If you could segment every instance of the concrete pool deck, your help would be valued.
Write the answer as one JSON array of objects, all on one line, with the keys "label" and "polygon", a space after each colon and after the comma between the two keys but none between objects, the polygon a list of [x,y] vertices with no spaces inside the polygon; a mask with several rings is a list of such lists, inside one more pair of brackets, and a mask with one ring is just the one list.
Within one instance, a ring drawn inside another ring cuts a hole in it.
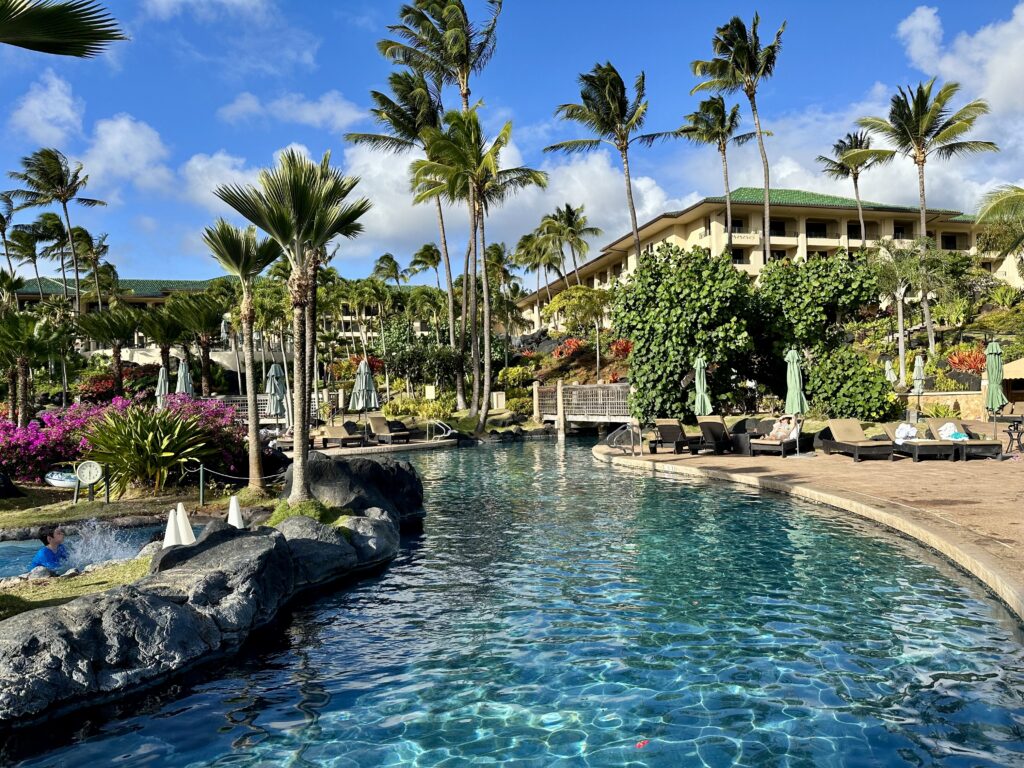
[{"label": "concrete pool deck", "polygon": [[669,475],[714,479],[786,494],[834,507],[888,526],[936,550],[981,581],[1024,621],[1024,462],[984,460],[961,461],[923,460],[917,464],[908,459],[864,461],[856,464],[848,457],[817,452],[813,458],[780,458],[776,456],[657,454],[632,455],[600,444],[593,449],[594,457],[611,465]]}]

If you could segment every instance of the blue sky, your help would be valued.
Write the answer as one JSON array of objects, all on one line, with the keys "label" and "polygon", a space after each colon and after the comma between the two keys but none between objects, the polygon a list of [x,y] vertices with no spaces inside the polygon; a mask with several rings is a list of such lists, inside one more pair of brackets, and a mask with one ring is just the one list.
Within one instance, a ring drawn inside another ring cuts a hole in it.
[{"label": "blue sky", "polygon": [[[389,250],[404,263],[419,244],[437,239],[432,210],[410,205],[405,172],[409,159],[382,156],[344,144],[343,132],[372,129],[367,114],[370,89],[385,89],[390,66],[376,53],[375,43],[397,19],[398,2],[262,0],[107,0],[107,5],[133,38],[95,61],[66,60],[8,48],[0,52],[0,170],[15,169],[21,156],[47,144],[83,161],[91,178],[89,193],[110,202],[107,208],[73,211],[74,222],[109,234],[110,256],[123,277],[206,278],[220,273],[201,243],[202,228],[227,212],[209,192],[220,182],[249,180],[285,146],[299,144],[316,157],[329,148],[339,166],[363,178],[358,190],[375,202],[362,238],[344,242],[335,265],[348,278],[366,276],[376,255]],[[860,2],[855,20],[843,4],[808,2],[760,3],[763,35],[788,20],[778,72],[758,93],[776,185],[849,194],[846,185],[820,177],[813,161],[861,115],[883,113],[894,87],[933,76],[962,82],[964,99],[985,96],[993,114],[980,122],[977,137],[1000,142],[1001,154],[929,167],[928,203],[970,210],[981,193],[997,182],[1021,182],[1019,127],[1024,105],[1018,74],[1024,70],[1024,5],[992,0],[984,3]],[[552,178],[548,191],[531,191],[493,215],[488,234],[511,244],[558,204],[585,204],[592,222],[605,230],[592,251],[625,233],[628,221],[618,160],[605,153],[582,157],[543,155],[544,145],[581,134],[552,117],[558,103],[579,100],[575,77],[598,61],[611,60],[630,83],[640,69],[646,72],[650,106],[647,130],[673,129],[696,104],[688,62],[707,57],[714,28],[735,13],[749,19],[757,4],[700,4],[647,0],[641,3],[505,0],[495,58],[473,85],[473,98],[484,100],[483,117],[492,132],[511,119],[514,145],[505,159],[546,169]],[[714,151],[674,143],[636,151],[631,159],[641,220],[721,191],[720,165]],[[864,178],[863,195],[870,200],[917,203],[914,169],[904,161]],[[753,146],[735,151],[730,162],[733,185],[760,185],[760,164]],[[451,211],[453,252],[459,252],[464,212]],[[483,0],[466,0],[479,17]]]}]

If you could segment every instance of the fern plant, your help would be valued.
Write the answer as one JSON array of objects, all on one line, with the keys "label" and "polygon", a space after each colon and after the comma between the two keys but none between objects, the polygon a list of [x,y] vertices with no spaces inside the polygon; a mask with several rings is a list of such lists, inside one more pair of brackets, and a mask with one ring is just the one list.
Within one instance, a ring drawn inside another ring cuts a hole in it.
[{"label": "fern plant", "polygon": [[176,468],[182,469],[189,464],[197,464],[216,453],[216,448],[208,442],[208,435],[197,416],[185,417],[169,411],[159,411],[144,407],[133,407],[120,412],[110,411],[94,424],[87,437],[90,448],[87,457],[109,467],[111,489],[120,497],[129,486],[148,486],[158,493],[163,489],[171,472]]},{"label": "fern plant", "polygon": [[1001,283],[992,290],[990,296],[990,300],[997,306],[1004,309],[1009,309],[1015,306],[1021,300],[1021,291],[1008,283]]}]

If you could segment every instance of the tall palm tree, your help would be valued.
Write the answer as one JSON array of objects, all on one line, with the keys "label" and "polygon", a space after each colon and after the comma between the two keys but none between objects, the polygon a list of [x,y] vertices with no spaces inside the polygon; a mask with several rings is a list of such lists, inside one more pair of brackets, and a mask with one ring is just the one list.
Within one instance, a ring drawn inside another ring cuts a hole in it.
[{"label": "tall palm tree", "polygon": [[[920,230],[917,238],[927,238],[925,168],[928,158],[933,155],[941,159],[998,150],[996,143],[985,141],[965,140],[966,135],[973,129],[978,118],[989,112],[989,104],[983,99],[976,99],[952,113],[949,103],[961,88],[957,82],[948,82],[932,95],[936,80],[933,78],[926,83],[919,83],[916,89],[900,87],[891,99],[888,119],[879,116],[861,118],[857,123],[869,132],[884,138],[892,147],[888,149],[870,148],[852,150],[845,155],[847,161],[853,163],[875,159],[888,160],[900,154],[912,159],[918,168]],[[935,354],[935,335],[930,313],[930,301],[926,292],[922,298],[922,309],[928,334],[930,354]]]},{"label": "tall palm tree", "polygon": [[282,254],[280,245],[268,238],[258,239],[255,227],[240,230],[220,218],[213,227],[208,227],[204,232],[204,240],[212,253],[213,257],[224,270],[238,279],[242,294],[240,316],[243,333],[243,348],[246,382],[246,398],[248,429],[249,475],[249,487],[255,490],[265,490],[266,485],[262,475],[261,451],[255,373],[253,327],[255,312],[252,300],[252,281]]},{"label": "tall palm tree", "polygon": [[32,265],[35,276],[40,300],[43,300],[42,286],[38,270],[38,260],[43,256],[39,250],[40,238],[37,232],[30,226],[16,228],[11,234],[9,240],[9,253],[18,260],[20,266]]},{"label": "tall palm tree", "polygon": [[[420,247],[414,254],[406,273],[411,276],[431,269],[434,271],[438,289],[441,290],[441,285],[439,275],[439,268],[441,260],[441,253],[438,248],[434,243],[427,243]],[[454,312],[452,318],[454,322]]]},{"label": "tall palm tree", "polygon": [[700,102],[696,111],[685,116],[683,126],[668,135],[687,139],[695,144],[713,146],[718,150],[721,159],[726,207],[726,222],[727,248],[732,251],[732,234],[731,190],[728,173],[727,147],[730,143],[741,145],[754,138],[755,132],[736,134],[740,121],[738,104],[727,109],[724,98],[719,95]]},{"label": "tall palm tree", "polygon": [[85,314],[78,317],[78,327],[81,334],[103,345],[110,345],[115,395],[124,395],[123,380],[123,364],[121,354],[123,345],[130,342],[140,323],[139,313],[132,309],[123,307],[115,310],[108,309],[102,312]]},{"label": "tall palm tree", "polygon": [[289,287],[292,306],[293,332],[295,353],[293,363],[293,391],[295,444],[292,487],[288,502],[295,504],[310,499],[307,470],[309,415],[304,408],[307,384],[305,374],[305,306],[308,301],[313,277],[309,268],[311,257],[336,237],[356,237],[364,229],[358,221],[372,206],[365,198],[350,202],[346,200],[358,182],[357,178],[347,177],[330,165],[330,153],[325,153],[319,165],[295,150],[289,149],[282,153],[277,167],[260,171],[258,186],[233,184],[219,187],[214,193],[241,215],[266,233],[280,245],[291,268]]},{"label": "tall palm tree", "polygon": [[1009,234],[1007,241],[1003,245],[1002,256],[1018,252],[1018,263],[1021,264],[1020,249],[1024,242],[1024,187],[1007,184],[998,186],[985,194],[980,204],[977,219],[978,224],[996,224],[1004,226]]},{"label": "tall palm tree", "polygon": [[15,408],[10,414],[18,427],[24,427],[28,424],[31,401],[31,391],[29,381],[30,370],[34,364],[44,362],[52,349],[55,340],[53,330],[46,322],[33,312],[9,311],[0,316],[0,358],[11,366],[14,374],[11,378],[11,392],[16,394]]},{"label": "tall palm tree", "polygon": [[[344,138],[356,144],[365,144],[381,151],[396,153],[415,151],[425,152],[422,136],[424,128],[440,128],[443,109],[440,96],[439,82],[430,82],[421,71],[402,71],[388,76],[393,97],[377,91],[371,91],[371,98],[375,105],[370,111],[376,121],[387,133],[348,133]],[[440,258],[445,267],[449,310],[449,340],[452,348],[456,349],[455,326],[455,295],[441,198],[436,198],[435,203],[440,239]]]},{"label": "tall palm tree", "polygon": [[39,215],[28,227],[37,235],[41,243],[49,243],[43,250],[43,256],[58,263],[60,268],[63,298],[69,298],[69,293],[67,277],[67,269],[69,245],[66,228],[60,217],[56,213],[46,212]]},{"label": "tall palm tree", "polygon": [[880,241],[878,250],[873,259],[880,292],[895,304],[897,316],[898,357],[900,382],[905,383],[907,379],[906,350],[906,338],[904,312],[906,297],[913,286],[917,255],[914,250],[896,247],[891,238]]},{"label": "tall palm tree", "polygon": [[569,103],[560,105],[555,111],[555,115],[584,126],[599,138],[593,139],[579,139],[560,142],[544,148],[544,152],[561,151],[569,153],[585,152],[597,149],[603,144],[612,145],[619,153],[623,167],[627,199],[636,251],[640,254],[640,241],[629,166],[629,148],[631,143],[649,141],[649,135],[634,135],[644,125],[648,104],[645,95],[645,76],[642,71],[635,80],[633,98],[629,97],[624,81],[612,63],[596,64],[590,72],[579,75],[581,104]]},{"label": "tall palm tree", "polygon": [[[546,187],[547,173],[524,167],[501,168],[501,153],[511,140],[512,123],[508,122],[491,142],[484,137],[476,108],[467,112],[448,112],[445,117],[446,131],[430,130],[426,132],[428,145],[432,147],[427,159],[413,162],[413,171],[419,200],[441,195],[450,200],[467,200],[470,216],[470,243],[472,264],[470,297],[474,336],[476,336],[476,284],[477,258],[476,235],[479,230],[481,255],[486,252],[486,218],[492,206],[499,205],[522,189],[531,186]],[[489,278],[486,267],[481,270],[483,310],[483,391],[478,398],[480,351],[477,344],[473,343],[473,399],[470,412],[474,416],[479,412],[478,430],[484,429],[489,408],[491,361],[491,323]]]},{"label": "tall palm tree", "polygon": [[91,272],[94,279],[97,301],[98,312],[103,310],[102,294],[99,277],[99,269],[102,259],[109,251],[109,246],[106,241],[107,235],[103,234],[96,238],[84,228],[76,226],[72,231],[72,241],[84,264]]},{"label": "tall palm tree", "polygon": [[99,3],[89,0],[0,0],[0,43],[50,54],[87,58],[101,53],[109,43],[127,39],[116,22]]},{"label": "tall palm tree", "polygon": [[9,272],[14,273],[14,269],[10,253],[8,249],[8,242],[7,237],[12,225],[12,219],[15,209],[13,199],[10,192],[0,192],[0,242],[3,246]]},{"label": "tall palm tree", "polygon": [[[59,203],[64,215],[64,222],[67,232],[73,232],[68,210],[68,203],[72,201],[86,207],[102,206],[107,204],[99,199],[81,197],[80,193],[87,186],[89,176],[82,174],[82,166],[79,162],[72,166],[67,158],[58,150],[51,148],[43,148],[21,159],[22,171],[8,173],[11,178],[22,183],[25,188],[12,191],[14,197],[23,201],[26,207],[44,206]],[[73,237],[70,244],[75,280],[76,311],[81,311],[81,296],[78,257]]]},{"label": "tall palm tree", "polygon": [[[520,237],[512,257],[515,264],[529,273],[536,273],[537,294],[541,289],[541,278],[543,274],[549,304],[552,296],[548,282],[548,273],[552,270],[558,274],[559,280],[564,278],[561,269],[562,254],[550,247],[550,242],[542,236],[536,230]],[[566,287],[570,284],[565,277]]]},{"label": "tall palm tree", "polygon": [[470,20],[462,0],[419,0],[413,4],[402,5],[399,14],[402,24],[388,26],[397,39],[380,41],[377,46],[380,53],[393,62],[407,66],[445,85],[454,85],[459,91],[464,112],[469,110],[470,77],[483,70],[495,51],[497,22],[502,8],[502,0],[486,0],[491,12],[482,26]]},{"label": "tall palm tree", "polygon": [[384,253],[375,262],[372,277],[376,278],[384,282],[388,280],[394,280],[396,288],[400,289],[403,281],[407,279],[402,270],[395,257],[389,253]]},{"label": "tall palm tree", "polygon": [[141,313],[140,326],[143,333],[153,344],[157,345],[160,351],[161,364],[170,375],[170,349],[181,341],[185,329],[178,317],[164,305]]},{"label": "tall palm tree", "polygon": [[180,293],[172,296],[167,305],[169,310],[173,312],[180,318],[185,330],[191,334],[200,351],[200,390],[203,397],[210,397],[212,393],[212,376],[211,351],[214,344],[220,337],[225,315],[229,308],[224,299],[211,293],[193,294]]},{"label": "tall palm tree", "polygon": [[749,29],[741,18],[735,16],[726,24],[718,28],[712,41],[713,59],[692,61],[691,68],[694,75],[706,79],[692,89],[691,93],[710,90],[719,93],[732,93],[743,91],[749,101],[762,163],[764,186],[763,211],[763,251],[765,264],[770,260],[770,174],[756,98],[759,84],[773,75],[781,47],[781,41],[786,25],[784,20],[770,44],[762,47],[758,31],[760,16],[755,12]]},{"label": "tall palm tree", "polygon": [[859,189],[859,180],[860,174],[871,168],[888,162],[891,158],[875,156],[868,157],[856,162],[850,159],[850,152],[871,149],[871,136],[865,131],[848,133],[833,144],[832,158],[820,155],[815,159],[822,165],[823,173],[834,179],[852,179],[859,217],[861,248],[865,246],[865,225]]},{"label": "tall palm tree", "polygon": [[577,285],[581,284],[577,258],[583,262],[590,248],[586,238],[601,236],[602,229],[589,225],[587,217],[583,214],[584,206],[574,207],[568,202],[562,207],[556,208],[555,212],[544,216],[540,226],[540,232],[551,238],[560,252],[568,245],[577,281]]}]

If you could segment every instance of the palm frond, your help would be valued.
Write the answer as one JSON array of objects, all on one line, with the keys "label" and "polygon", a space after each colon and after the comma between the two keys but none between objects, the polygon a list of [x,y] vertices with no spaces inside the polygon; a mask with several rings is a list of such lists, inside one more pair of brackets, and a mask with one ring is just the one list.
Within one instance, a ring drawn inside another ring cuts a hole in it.
[{"label": "palm frond", "polygon": [[127,39],[117,23],[101,5],[93,0],[0,0],[0,42],[35,51],[57,55],[87,58],[95,56],[103,51],[109,43]]},{"label": "palm frond", "polygon": [[599,148],[602,143],[612,143],[599,139],[579,139],[564,141],[545,147],[543,152],[552,152],[559,151],[569,153],[579,153],[593,150]]}]

